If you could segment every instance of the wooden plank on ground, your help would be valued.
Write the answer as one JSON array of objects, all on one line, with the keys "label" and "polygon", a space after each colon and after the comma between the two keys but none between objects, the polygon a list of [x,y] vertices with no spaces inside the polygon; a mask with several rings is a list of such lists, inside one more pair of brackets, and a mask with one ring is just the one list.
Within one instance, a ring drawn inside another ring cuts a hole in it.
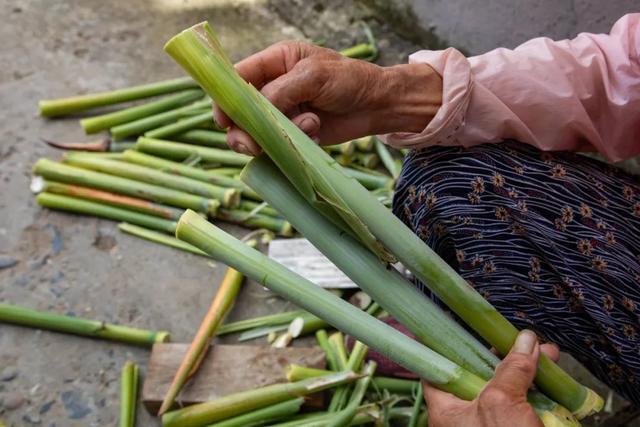
[{"label": "wooden plank on ground", "polygon": [[[210,347],[197,373],[184,387],[177,400],[183,406],[210,400],[233,393],[286,381],[285,371],[288,365],[293,364],[317,368],[325,368],[325,356],[323,350],[318,347],[308,348],[290,347],[284,348],[244,345],[216,345]],[[158,343],[153,346],[146,373],[142,393],[142,400],[149,413],[156,414],[175,374],[190,344],[166,343]],[[323,403],[314,399],[313,406]]]}]

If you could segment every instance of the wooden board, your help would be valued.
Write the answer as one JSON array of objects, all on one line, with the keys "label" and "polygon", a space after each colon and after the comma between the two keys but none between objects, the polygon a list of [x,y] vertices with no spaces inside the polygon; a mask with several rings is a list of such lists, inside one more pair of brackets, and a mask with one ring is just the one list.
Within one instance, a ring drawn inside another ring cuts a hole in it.
[{"label": "wooden board", "polygon": [[[319,368],[325,368],[325,356],[323,350],[318,347],[310,348],[301,348],[291,347],[279,349],[262,346],[240,345],[216,345],[210,347],[197,373],[184,387],[177,400],[182,406],[206,401],[230,394],[276,383],[286,382],[285,371],[288,365],[295,363],[304,366]],[[158,343],[153,346],[142,390],[142,400],[149,413],[156,414],[179,366],[189,346],[188,344],[166,343]],[[323,402],[314,399],[315,406]]]}]

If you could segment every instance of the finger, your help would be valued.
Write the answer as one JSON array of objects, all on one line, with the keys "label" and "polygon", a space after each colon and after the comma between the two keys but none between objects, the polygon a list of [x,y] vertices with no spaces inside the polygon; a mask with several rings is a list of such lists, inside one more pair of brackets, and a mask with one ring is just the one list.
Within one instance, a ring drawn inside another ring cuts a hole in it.
[{"label": "finger", "polygon": [[257,143],[252,139],[250,135],[234,125],[228,130],[226,140],[230,148],[239,153],[254,156],[260,154],[261,149]]},{"label": "finger", "polygon": [[560,357],[560,351],[559,347],[555,344],[551,343],[546,343],[548,344],[542,344],[540,347],[540,351],[544,354],[550,359],[554,362],[556,363],[559,361]]},{"label": "finger", "polygon": [[283,41],[275,44],[237,63],[235,67],[240,76],[257,88],[260,89],[267,83],[286,73],[294,67],[296,63],[307,56],[313,47],[303,42],[297,41]]},{"label": "finger", "polygon": [[494,378],[486,386],[485,390],[498,390],[509,396],[516,398],[525,398],[528,390],[533,383],[536,373],[540,350],[536,335],[532,331],[524,330],[518,336],[510,352],[497,367]]},{"label": "finger", "polygon": [[313,137],[317,135],[320,129],[321,124],[320,119],[316,114],[310,112],[306,112],[299,115],[293,118],[292,121],[297,126],[310,137]]},{"label": "finger", "polygon": [[301,104],[313,101],[321,94],[329,73],[325,72],[325,68],[317,63],[305,62],[301,62],[289,72],[268,83],[262,88],[261,93],[275,106],[282,112],[287,113]]},{"label": "finger", "polygon": [[225,129],[230,127],[233,123],[231,119],[214,103],[213,106],[213,116],[214,124],[221,129]]}]

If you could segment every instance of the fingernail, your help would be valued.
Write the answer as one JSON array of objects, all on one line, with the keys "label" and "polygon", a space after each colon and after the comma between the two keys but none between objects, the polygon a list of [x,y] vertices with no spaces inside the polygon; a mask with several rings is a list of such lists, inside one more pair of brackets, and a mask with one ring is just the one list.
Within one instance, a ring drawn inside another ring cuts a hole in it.
[{"label": "fingernail", "polygon": [[519,334],[513,346],[512,351],[519,353],[528,354],[532,354],[535,348],[537,341],[537,337],[535,333],[529,330],[522,330]]},{"label": "fingernail", "polygon": [[247,148],[244,144],[240,143],[239,142],[236,146],[236,151],[237,151],[243,154],[249,155],[249,152]]}]

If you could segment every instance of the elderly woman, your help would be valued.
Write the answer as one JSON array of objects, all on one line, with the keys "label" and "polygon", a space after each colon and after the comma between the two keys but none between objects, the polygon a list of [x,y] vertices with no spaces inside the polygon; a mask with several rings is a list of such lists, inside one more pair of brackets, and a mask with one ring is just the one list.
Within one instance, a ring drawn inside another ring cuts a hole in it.
[{"label": "elderly woman", "polygon": [[[393,147],[410,148],[395,193],[394,212],[518,328],[531,330],[581,361],[592,373],[634,403],[640,404],[640,182],[637,177],[574,152],[596,151],[612,162],[640,155],[640,13],[622,17],[608,34],[581,34],[572,40],[533,39],[513,50],[499,49],[469,59],[453,48],[442,51],[419,51],[411,56],[409,64],[384,67],[342,57],[337,52],[299,42],[281,42],[236,64],[239,72],[319,144],[334,144],[366,135],[379,134]],[[464,402],[426,385],[431,426],[542,426],[523,396],[533,380],[539,348],[534,334],[524,332],[488,387],[502,397]],[[219,110],[214,113],[217,123],[228,128],[228,144],[240,153],[257,154],[258,146]]]}]

